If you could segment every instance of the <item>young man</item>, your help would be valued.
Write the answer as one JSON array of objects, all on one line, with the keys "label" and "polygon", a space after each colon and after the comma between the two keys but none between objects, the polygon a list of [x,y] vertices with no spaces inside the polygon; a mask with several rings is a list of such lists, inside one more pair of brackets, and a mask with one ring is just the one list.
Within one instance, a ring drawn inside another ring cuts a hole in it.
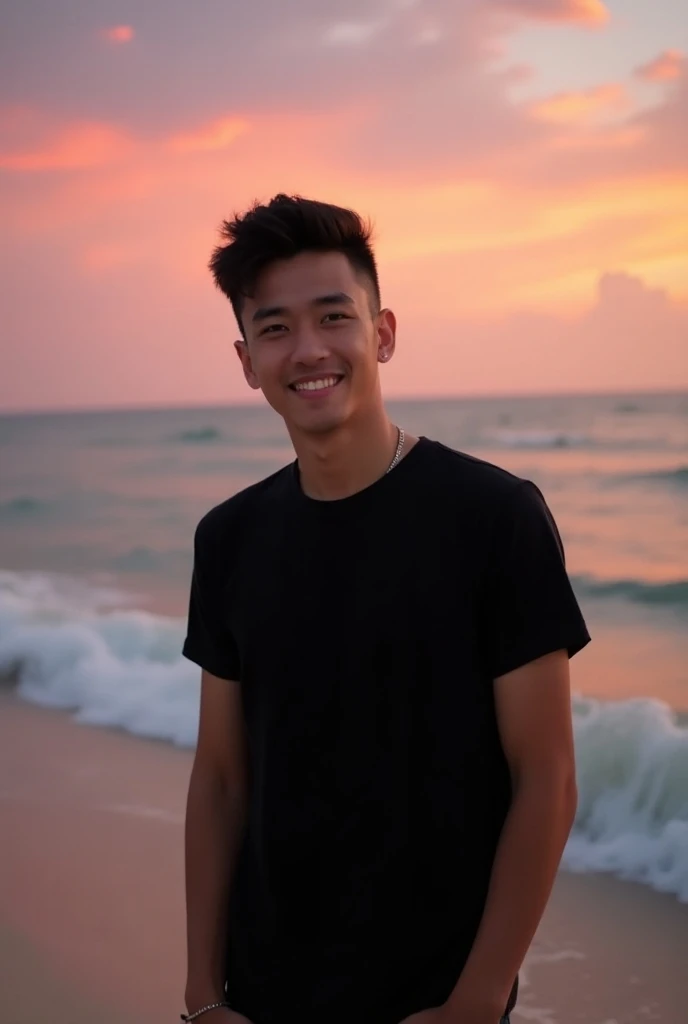
[{"label": "young man", "polygon": [[540,491],[529,481],[424,437],[411,437],[389,421],[381,395],[378,367],[395,353],[395,316],[382,306],[369,232],[355,213],[326,204],[280,195],[224,226],[225,242],[210,262],[216,282],[232,303],[242,337],[235,345],[247,381],[282,416],[297,455],[295,462],[210,511],[198,525],[185,655],[202,668],[199,736],[188,796],[186,831],[188,949],[187,1008],[206,1024],[497,1024],[513,1007],[519,970],[546,904],[574,814],[576,799],[568,662],[590,639],[567,576],[559,534]]}]

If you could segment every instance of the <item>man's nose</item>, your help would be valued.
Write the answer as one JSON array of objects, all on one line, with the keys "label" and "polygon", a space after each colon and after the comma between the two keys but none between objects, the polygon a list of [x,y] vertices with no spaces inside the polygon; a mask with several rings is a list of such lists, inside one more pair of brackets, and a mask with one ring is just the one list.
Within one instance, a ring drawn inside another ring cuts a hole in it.
[{"label": "man's nose", "polygon": [[295,342],[292,352],[292,357],[295,362],[308,365],[315,363],[329,355],[329,348],[323,332],[309,325],[304,325],[297,328]]}]

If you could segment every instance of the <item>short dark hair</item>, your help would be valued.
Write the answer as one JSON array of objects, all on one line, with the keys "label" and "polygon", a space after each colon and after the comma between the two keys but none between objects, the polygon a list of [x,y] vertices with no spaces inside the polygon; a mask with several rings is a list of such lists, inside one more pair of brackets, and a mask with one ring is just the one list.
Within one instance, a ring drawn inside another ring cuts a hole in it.
[{"label": "short dark hair", "polygon": [[380,307],[380,290],[376,260],[371,246],[372,226],[352,210],[326,203],[280,193],[265,204],[256,203],[245,213],[222,223],[221,234],[226,243],[215,247],[209,265],[216,284],[231,302],[238,323],[243,335],[241,316],[244,298],[252,296],[260,273],[274,261],[291,258],[305,252],[340,252],[347,257],[353,269],[365,275],[372,285],[377,314]]}]

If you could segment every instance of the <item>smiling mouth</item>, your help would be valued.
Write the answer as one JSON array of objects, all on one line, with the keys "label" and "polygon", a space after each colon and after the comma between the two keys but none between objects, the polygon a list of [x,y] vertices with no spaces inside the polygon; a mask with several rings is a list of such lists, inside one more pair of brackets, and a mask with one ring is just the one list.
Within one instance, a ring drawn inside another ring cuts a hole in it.
[{"label": "smiling mouth", "polygon": [[331,376],[307,380],[293,383],[288,386],[298,392],[315,392],[333,388],[344,378],[341,375]]}]

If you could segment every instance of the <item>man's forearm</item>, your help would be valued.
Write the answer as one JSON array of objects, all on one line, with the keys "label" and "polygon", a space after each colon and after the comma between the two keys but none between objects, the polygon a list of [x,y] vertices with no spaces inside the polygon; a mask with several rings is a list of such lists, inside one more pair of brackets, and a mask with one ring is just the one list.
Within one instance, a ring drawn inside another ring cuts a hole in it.
[{"label": "man's forearm", "polygon": [[224,998],[227,915],[232,876],[243,835],[246,809],[244,795],[233,793],[211,772],[195,765],[191,775],[187,804],[185,835],[187,932],[188,965],[186,990],[187,1004],[212,1002]]},{"label": "man's forearm", "polygon": [[466,999],[479,1001],[485,997],[499,1007],[504,1007],[547,904],[575,812],[576,794],[574,773],[563,772],[546,777],[522,781],[515,786],[513,799],[498,846],[482,921],[470,955],[449,1002],[460,1006]]}]

